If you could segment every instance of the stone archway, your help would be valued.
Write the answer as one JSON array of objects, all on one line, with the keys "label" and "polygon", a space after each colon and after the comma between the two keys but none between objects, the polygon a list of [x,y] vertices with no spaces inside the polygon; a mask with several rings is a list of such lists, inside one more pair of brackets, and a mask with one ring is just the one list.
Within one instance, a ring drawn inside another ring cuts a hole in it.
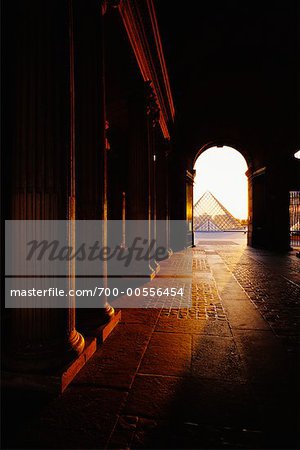
[{"label": "stone archway", "polygon": [[[243,212],[245,216],[243,224],[245,224],[245,221],[249,222],[250,231],[247,236],[247,244],[252,246],[252,178],[252,158],[248,150],[243,147],[240,143],[234,142],[231,139],[224,139],[219,139],[211,140],[207,142],[198,149],[195,153],[193,161],[193,169],[195,169],[196,162],[201,155],[208,150],[215,147],[220,148],[229,148],[236,152],[240,154],[240,155],[246,164],[243,170],[245,170],[245,174],[248,178],[248,190],[245,185],[248,192],[246,194],[248,202],[248,213]],[[189,205],[193,204],[193,208],[194,206],[194,199],[196,202],[196,198],[194,198],[194,189],[193,191],[193,200],[189,199],[188,202]],[[194,216],[194,208],[193,209],[193,229],[195,228],[196,220]],[[195,179],[196,172],[197,171],[193,170],[194,181]],[[234,219],[232,215],[232,221],[230,222],[234,223]]]},{"label": "stone archway", "polygon": [[204,144],[194,152],[195,156],[194,155],[193,166],[194,166],[196,161],[203,152],[212,147],[222,147],[227,146],[232,148],[238,151],[244,157],[246,161],[248,166],[248,170],[251,170],[252,166],[252,161],[253,159],[248,149],[238,141],[227,138],[216,138],[218,139],[211,140],[207,142]]}]

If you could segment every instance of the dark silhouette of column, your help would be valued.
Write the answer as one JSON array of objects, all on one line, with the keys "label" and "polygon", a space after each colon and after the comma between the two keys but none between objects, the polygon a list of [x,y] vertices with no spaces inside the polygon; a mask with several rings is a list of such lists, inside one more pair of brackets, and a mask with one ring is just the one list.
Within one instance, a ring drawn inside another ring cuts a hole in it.
[{"label": "dark silhouette of column", "polygon": [[[7,102],[10,127],[7,131],[5,154],[6,173],[10,182],[8,186],[10,200],[6,218],[21,220],[75,220],[75,127],[72,0],[54,0],[47,2],[28,0],[13,3],[6,19],[8,23],[6,27],[10,50],[8,90]],[[5,364],[8,369],[26,372],[52,370],[69,362],[82,352],[84,345],[84,338],[76,331],[74,300],[70,297],[67,302],[69,307],[62,309],[11,309],[4,325],[6,332]]]},{"label": "dark silhouette of column", "polygon": [[[104,57],[103,42],[104,38],[103,17],[105,11],[97,0],[74,0],[73,8],[74,12],[75,86],[76,124],[76,199],[77,208],[75,217],[80,220],[92,220],[99,221],[99,234],[98,239],[104,248],[107,244],[107,221],[108,217],[107,184],[107,157],[105,103]],[[114,310],[108,303],[105,298],[99,298],[99,309],[78,309],[77,314],[79,328],[90,334],[97,334],[97,329],[110,320],[114,314]],[[106,267],[105,262],[99,263],[99,270],[102,274],[105,283]]]}]

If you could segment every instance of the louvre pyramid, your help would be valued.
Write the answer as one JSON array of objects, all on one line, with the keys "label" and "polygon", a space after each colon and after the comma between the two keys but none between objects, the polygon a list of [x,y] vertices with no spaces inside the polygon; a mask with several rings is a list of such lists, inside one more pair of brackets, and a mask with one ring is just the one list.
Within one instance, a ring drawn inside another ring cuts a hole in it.
[{"label": "louvre pyramid", "polygon": [[238,219],[234,218],[230,212],[215,198],[211,192],[206,191],[194,206],[194,231],[226,231],[243,230],[244,228],[240,223]]}]

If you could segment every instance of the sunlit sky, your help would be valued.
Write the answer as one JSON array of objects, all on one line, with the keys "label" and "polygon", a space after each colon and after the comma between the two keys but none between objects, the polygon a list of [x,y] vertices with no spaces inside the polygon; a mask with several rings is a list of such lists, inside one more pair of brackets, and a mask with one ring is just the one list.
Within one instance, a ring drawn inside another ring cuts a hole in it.
[{"label": "sunlit sky", "polygon": [[247,212],[248,208],[247,179],[245,173],[247,170],[247,164],[243,156],[236,150],[230,147],[225,146],[220,148],[212,147],[207,150],[200,155],[195,164],[194,168],[196,172],[194,187],[194,202],[195,204],[205,191],[210,191],[225,207],[234,217],[241,219],[246,219],[248,214]]}]

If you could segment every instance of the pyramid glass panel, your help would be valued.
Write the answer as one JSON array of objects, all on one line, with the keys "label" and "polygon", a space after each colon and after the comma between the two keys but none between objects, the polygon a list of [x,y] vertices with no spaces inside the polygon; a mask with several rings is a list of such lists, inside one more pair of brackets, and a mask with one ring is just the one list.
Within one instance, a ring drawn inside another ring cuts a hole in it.
[{"label": "pyramid glass panel", "polygon": [[238,219],[234,218],[230,212],[215,198],[211,192],[206,191],[203,195],[197,202],[194,206],[194,227],[195,231],[226,231],[243,230],[244,228],[240,223]]}]

